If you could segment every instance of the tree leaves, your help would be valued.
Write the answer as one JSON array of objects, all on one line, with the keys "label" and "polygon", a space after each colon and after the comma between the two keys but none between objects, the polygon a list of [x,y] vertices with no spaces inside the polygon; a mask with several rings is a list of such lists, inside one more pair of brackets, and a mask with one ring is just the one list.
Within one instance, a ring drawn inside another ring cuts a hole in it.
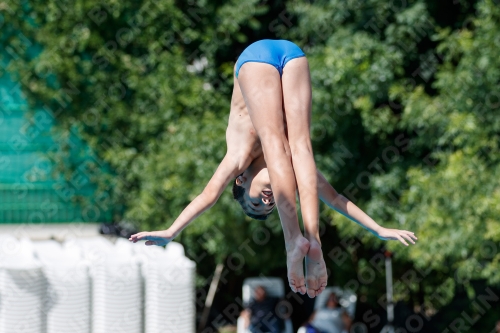
[{"label": "tree leaves", "polygon": [[[444,25],[438,5],[419,0],[392,3],[381,1],[287,1],[283,8],[253,0],[237,1],[176,3],[172,1],[103,2],[77,0],[70,5],[63,1],[33,2],[28,6],[9,0],[1,39],[2,46],[10,47],[8,71],[16,76],[32,106],[48,109],[56,116],[59,129],[76,133],[86,141],[106,172],[96,176],[100,189],[109,191],[112,204],[119,208],[115,220],[128,219],[147,229],[166,228],[182,210],[203,188],[225,153],[225,136],[235,60],[246,45],[260,38],[288,38],[298,43],[308,55],[313,87],[312,137],[318,168],[329,177],[336,189],[360,205],[383,226],[413,230],[420,238],[417,246],[405,250],[395,243],[383,243],[334,212],[324,212],[323,217],[334,222],[342,236],[359,236],[368,249],[386,246],[397,251],[397,262],[434,270],[420,291],[430,296],[435,288],[444,288],[450,296],[455,271],[475,279],[483,278],[494,284],[499,282],[499,172],[500,96],[497,91],[500,80],[500,8],[491,0],[478,1],[477,12],[462,21],[467,5],[456,10],[455,22]],[[247,220],[227,190],[215,206],[183,232],[182,240],[195,256],[206,252],[222,261],[263,228],[262,223]],[[268,270],[284,266],[283,253],[260,246]],[[277,215],[263,226],[269,233],[268,242],[282,243]],[[248,255],[248,264],[255,269],[263,268],[256,256]],[[366,261],[346,263],[341,271],[351,264],[360,270]],[[65,156],[60,156],[60,164],[66,171]],[[336,244],[324,243],[326,253]]]}]

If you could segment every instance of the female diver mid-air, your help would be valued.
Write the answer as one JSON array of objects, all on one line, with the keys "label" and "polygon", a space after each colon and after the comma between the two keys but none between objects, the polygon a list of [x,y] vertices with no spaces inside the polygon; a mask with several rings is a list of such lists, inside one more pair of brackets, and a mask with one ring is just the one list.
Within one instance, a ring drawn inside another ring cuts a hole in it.
[{"label": "female diver mid-air", "polygon": [[[239,57],[235,66],[234,85],[228,124],[226,132],[227,152],[214,174],[201,194],[190,203],[167,230],[150,232],[141,232],[130,237],[131,241],[147,240],[146,245],[165,245],[174,238],[193,220],[216,203],[226,186],[234,179],[233,195],[248,216],[264,221],[277,205],[283,230],[287,259],[287,275],[292,291],[315,297],[323,291],[327,283],[327,272],[321,249],[319,234],[319,198],[329,206],[358,223],[382,239],[397,240],[408,246],[406,240],[414,244],[415,234],[409,231],[383,228],[349,200],[337,193],[316,168],[313,156],[310,134],[311,106],[311,83],[308,62],[302,50],[294,43],[284,40],[262,40],[249,45]],[[300,230],[296,208],[296,189],[298,192],[304,226],[304,236]],[[305,275],[304,279],[303,261],[305,257]]]}]

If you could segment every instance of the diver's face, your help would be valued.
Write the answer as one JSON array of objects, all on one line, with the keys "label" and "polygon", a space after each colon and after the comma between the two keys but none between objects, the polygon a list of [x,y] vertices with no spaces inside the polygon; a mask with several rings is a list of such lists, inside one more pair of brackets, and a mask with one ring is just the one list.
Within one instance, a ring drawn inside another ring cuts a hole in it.
[{"label": "diver's face", "polygon": [[237,185],[244,187],[245,191],[244,199],[248,209],[252,213],[260,215],[264,214],[268,214],[273,210],[275,203],[267,168],[263,168],[255,174],[244,172],[243,175],[238,177],[236,181]]}]

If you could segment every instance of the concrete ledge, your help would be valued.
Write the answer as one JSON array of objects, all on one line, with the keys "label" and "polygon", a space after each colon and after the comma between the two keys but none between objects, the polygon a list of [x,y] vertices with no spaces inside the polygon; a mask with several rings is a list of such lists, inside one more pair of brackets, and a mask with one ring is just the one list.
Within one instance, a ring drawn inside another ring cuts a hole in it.
[{"label": "concrete ledge", "polygon": [[64,241],[65,239],[72,238],[88,237],[100,235],[100,223],[83,223],[74,222],[70,223],[24,223],[0,224],[0,234],[8,234],[20,239],[25,237],[34,240],[42,240],[53,239],[59,241]]}]

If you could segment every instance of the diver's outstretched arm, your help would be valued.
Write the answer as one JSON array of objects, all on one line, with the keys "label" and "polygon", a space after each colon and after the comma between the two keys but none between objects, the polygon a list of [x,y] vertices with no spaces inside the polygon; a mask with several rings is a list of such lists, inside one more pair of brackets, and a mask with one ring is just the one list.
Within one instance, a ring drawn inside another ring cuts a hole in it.
[{"label": "diver's outstretched arm", "polygon": [[318,169],[317,173],[318,183],[318,194],[320,199],[331,208],[364,227],[378,237],[385,240],[398,240],[405,245],[408,246],[407,240],[413,244],[417,238],[414,233],[409,231],[396,229],[390,229],[382,227],[351,201],[337,192],[321,173]]},{"label": "diver's outstretched arm", "polygon": [[134,243],[140,240],[147,240],[145,245],[157,245],[161,246],[165,245],[173,239],[190,223],[201,214],[214,205],[230,181],[237,176],[237,164],[232,157],[226,154],[216,171],[201,194],[196,197],[181,213],[173,223],[167,230],[148,232],[141,232],[133,235],[128,239]]}]

